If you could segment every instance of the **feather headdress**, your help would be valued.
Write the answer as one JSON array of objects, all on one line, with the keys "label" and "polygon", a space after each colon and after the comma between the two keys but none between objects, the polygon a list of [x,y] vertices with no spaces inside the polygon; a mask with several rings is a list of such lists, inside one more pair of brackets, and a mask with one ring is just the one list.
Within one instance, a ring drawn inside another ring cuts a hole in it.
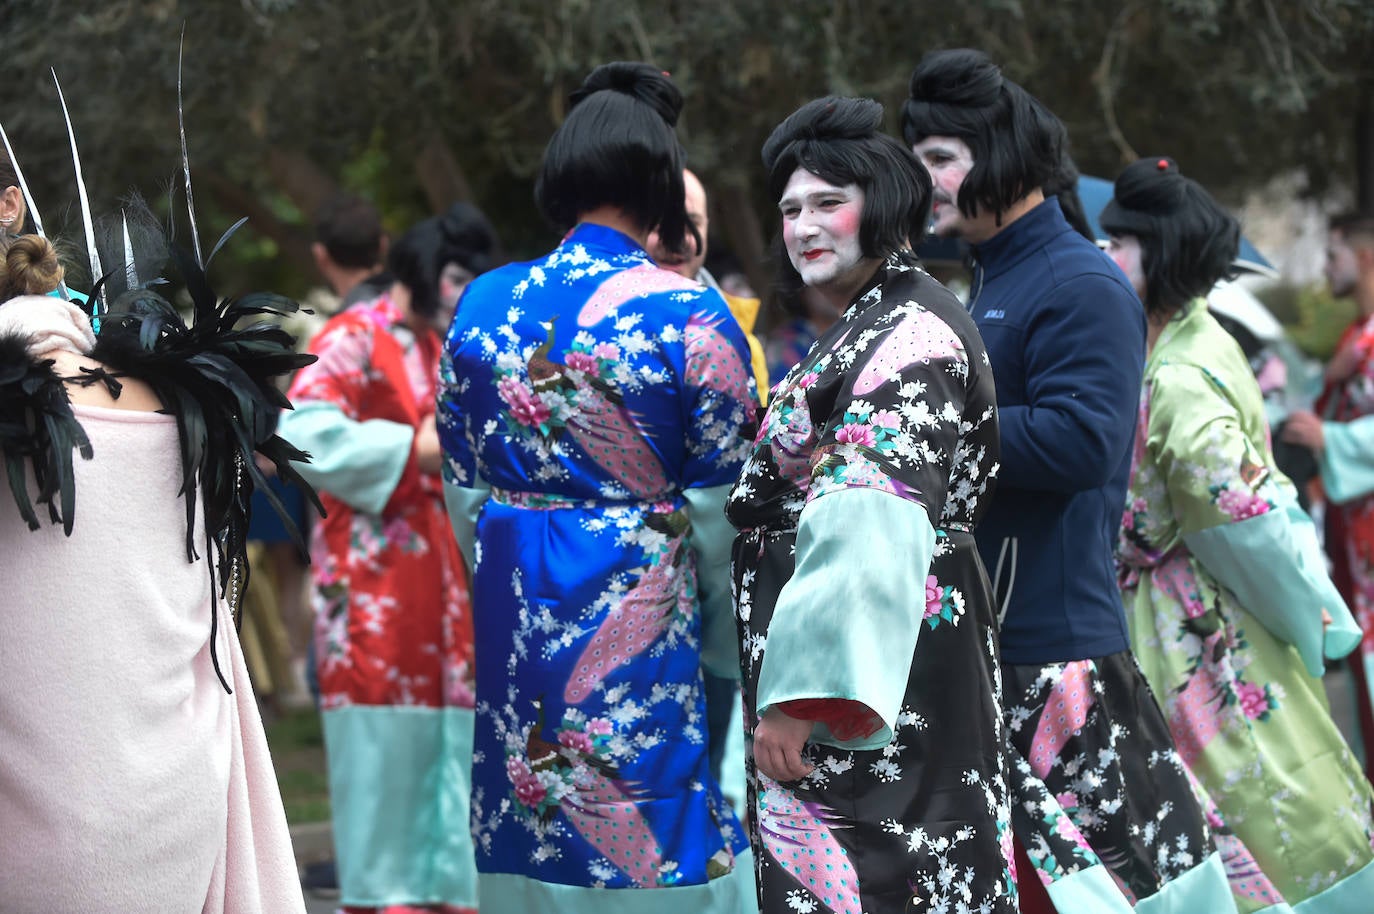
[{"label": "feather headdress", "polygon": [[[186,322],[176,307],[150,286],[161,278],[148,272],[149,263],[162,263],[162,252],[148,257],[147,232],[130,233],[129,226],[156,222],[136,198],[120,215],[116,261],[121,265],[103,276],[71,118],[62,102],[70,136],[94,285],[87,304],[98,335],[90,355],[105,367],[81,383],[104,382],[117,397],[119,376],[133,377],[149,385],[178,424],[182,472],[180,493],[185,502],[187,561],[200,558],[195,539],[196,511],[201,510],[209,570],[215,593],[235,607],[247,577],[246,546],[251,494],[259,486],[304,551],[303,541],[255,458],[264,458],[282,479],[301,488],[323,513],[317,495],[291,465],[309,457],[275,434],[277,410],[291,406],[273,380],[315,360],[315,356],[294,351],[294,338],[271,319],[299,310],[296,302],[269,292],[222,299],[212,290],[205,268],[243,219],[226,233],[203,260],[191,196],[189,163],[182,126],[182,161],[193,253],[178,248],[167,235],[161,239],[192,302],[192,321]],[[73,479],[74,454],[91,459],[91,445],[72,412],[63,381],[53,373],[51,364],[18,357],[21,341],[7,340],[0,351],[0,444],[12,493],[26,522],[35,530],[40,524],[27,487],[25,463],[33,477],[37,503],[47,507],[50,520],[71,533],[76,503]],[[215,654],[218,599],[212,601],[211,657],[225,690],[230,691]],[[178,75],[178,116],[182,119]]]}]

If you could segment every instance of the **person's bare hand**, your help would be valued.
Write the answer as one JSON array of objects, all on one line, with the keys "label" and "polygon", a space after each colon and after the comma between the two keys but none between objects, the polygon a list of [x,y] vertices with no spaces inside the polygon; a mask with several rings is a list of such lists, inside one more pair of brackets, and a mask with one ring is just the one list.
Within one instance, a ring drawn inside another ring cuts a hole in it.
[{"label": "person's bare hand", "polygon": [[1306,411],[1299,411],[1290,414],[1286,419],[1281,437],[1286,442],[1306,447],[1319,454],[1324,448],[1323,421],[1313,413]]},{"label": "person's bare hand", "polygon": [[438,435],[435,416],[431,414],[422,419],[415,436],[415,450],[418,467],[422,473],[438,475],[441,471],[442,463],[442,449]]},{"label": "person's bare hand", "polygon": [[799,780],[810,773],[814,766],[808,764],[801,758],[801,752],[815,725],[813,721],[792,718],[775,706],[768,709],[754,731],[753,751],[756,765],[761,772],[776,781],[782,782]]}]

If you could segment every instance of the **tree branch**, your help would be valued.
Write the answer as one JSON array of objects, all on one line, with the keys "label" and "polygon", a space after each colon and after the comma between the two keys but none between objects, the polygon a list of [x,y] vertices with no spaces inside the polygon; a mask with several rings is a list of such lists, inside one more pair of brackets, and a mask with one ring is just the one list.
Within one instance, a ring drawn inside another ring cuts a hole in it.
[{"label": "tree branch", "polygon": [[1106,37],[1101,57],[1091,79],[1096,90],[1099,104],[1106,126],[1108,136],[1121,155],[1123,164],[1127,164],[1140,157],[1125,137],[1119,125],[1114,108],[1116,84],[1115,74],[1117,49],[1137,8],[1134,3],[1128,3],[1121,10]]}]

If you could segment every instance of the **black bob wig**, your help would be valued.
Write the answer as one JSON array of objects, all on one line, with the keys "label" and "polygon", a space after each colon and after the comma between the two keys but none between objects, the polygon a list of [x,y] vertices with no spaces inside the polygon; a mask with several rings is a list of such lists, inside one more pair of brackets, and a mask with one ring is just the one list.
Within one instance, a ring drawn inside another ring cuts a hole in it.
[{"label": "black bob wig", "polygon": [[1126,167],[1116,181],[1113,196],[1098,219],[1104,230],[1113,236],[1133,236],[1140,242],[1146,293],[1144,302],[1148,314],[1168,315],[1192,299],[1206,294],[1218,280],[1234,274],[1234,261],[1238,252],[1240,235],[1239,222],[1221,207],[1199,183],[1181,174],[1174,160],[1163,156],[1141,159]]},{"label": "black bob wig", "polygon": [[[762,155],[771,199],[780,199],[792,175],[799,167],[838,187],[856,183],[865,192],[858,239],[864,257],[883,258],[900,251],[910,254],[912,245],[923,239],[928,224],[932,185],[928,172],[902,143],[882,132],[883,106],[874,100],[829,96],[806,103],[777,126],[763,146]],[[801,281],[785,255],[779,259],[785,287],[798,288]]]},{"label": "black bob wig", "polygon": [[387,268],[394,278],[408,288],[412,297],[411,308],[422,317],[434,317],[446,303],[440,301],[440,275],[446,263],[456,263],[476,276],[492,268],[497,246],[496,234],[482,212],[470,204],[461,202],[452,205],[444,215],[423,220],[410,228],[388,249]]},{"label": "black bob wig", "polygon": [[570,97],[571,111],[548,143],[535,185],[535,199],[542,213],[560,231],[571,229],[582,215],[608,204],[622,210],[645,234],[656,228],[665,245],[681,250],[689,233],[700,249],[701,238],[686,216],[682,171],[686,160],[674,129],[683,104],[681,92],[664,72],[646,63],[616,62],[598,66]]},{"label": "black bob wig", "polygon": [[1061,121],[1033,95],[1001,74],[1001,70],[982,52],[966,48],[929,52],[918,64],[910,80],[909,97],[902,108],[902,134],[909,147],[931,136],[957,137],[969,146],[974,164],[962,183],[956,203],[966,218],[985,211],[1000,216],[1031,192],[1056,183],[1067,150],[1067,133]]}]

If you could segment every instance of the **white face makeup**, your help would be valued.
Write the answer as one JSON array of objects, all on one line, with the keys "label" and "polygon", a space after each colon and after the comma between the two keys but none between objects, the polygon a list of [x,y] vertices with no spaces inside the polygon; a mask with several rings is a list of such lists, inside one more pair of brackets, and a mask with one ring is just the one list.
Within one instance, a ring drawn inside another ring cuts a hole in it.
[{"label": "white face makeup", "polygon": [[1131,235],[1111,235],[1104,250],[1123,272],[1140,299],[1144,302],[1146,295],[1146,283],[1143,271],[1142,252],[1138,237]]},{"label": "white face makeup", "polygon": [[974,162],[971,150],[963,140],[951,137],[930,136],[913,145],[912,151],[928,170],[933,183],[932,202],[932,232],[941,237],[961,237],[975,243],[992,236],[990,232],[985,236],[980,216],[967,217],[960,211],[957,203],[960,189]]},{"label": "white face makeup", "polygon": [[439,309],[429,323],[442,335],[446,333],[456,311],[457,303],[465,288],[476,277],[473,273],[455,262],[449,261],[441,270],[439,277]]},{"label": "white face makeup", "polygon": [[475,278],[474,274],[455,262],[447,262],[442,269],[439,278],[439,294],[441,307],[448,309],[454,308],[458,299],[468,284]]},{"label": "white face makeup", "polygon": [[864,258],[859,237],[865,195],[859,185],[836,186],[799,167],[791,176],[778,203],[783,222],[784,243],[790,260],[806,285],[827,293],[831,297],[847,299],[871,274],[875,261]]}]

